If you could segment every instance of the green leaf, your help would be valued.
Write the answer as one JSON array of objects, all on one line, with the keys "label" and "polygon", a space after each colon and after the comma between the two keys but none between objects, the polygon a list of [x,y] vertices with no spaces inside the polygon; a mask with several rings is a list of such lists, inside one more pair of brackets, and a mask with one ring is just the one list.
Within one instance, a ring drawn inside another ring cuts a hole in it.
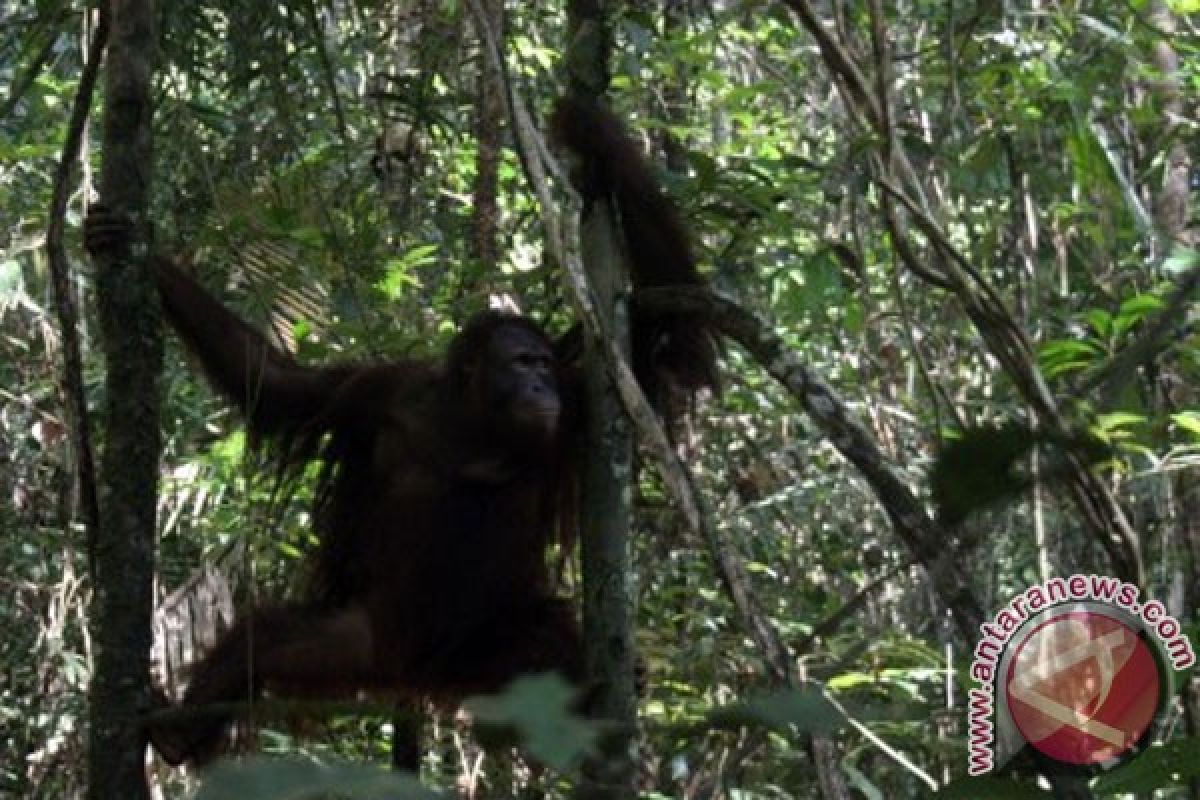
[{"label": "green leaf", "polygon": [[1039,349],[1038,358],[1041,369],[1049,378],[1070,372],[1088,368],[1096,364],[1102,354],[1101,348],[1092,342],[1073,339],[1057,339],[1045,343]]},{"label": "green leaf", "polygon": [[287,231],[287,236],[291,239],[311,248],[320,248],[324,246],[324,233],[319,227],[307,225],[292,228]]},{"label": "green leaf", "polygon": [[1089,324],[1098,336],[1105,337],[1111,332],[1112,316],[1109,312],[1101,309],[1090,309],[1085,313],[1085,318]]},{"label": "green leaf", "polygon": [[296,342],[302,342],[315,332],[312,325],[308,320],[302,319],[298,319],[292,326],[292,335]]},{"label": "green leaf", "polygon": [[210,452],[216,461],[227,466],[239,464],[244,459],[246,451],[246,438],[244,430],[239,429],[229,434],[224,438],[213,443],[210,448]]},{"label": "green leaf", "polygon": [[1192,411],[1186,411],[1171,415],[1172,421],[1181,428],[1200,440],[1200,412]]},{"label": "green leaf", "polygon": [[885,794],[862,772],[855,768],[846,760],[841,763],[841,769],[845,771],[851,784],[860,791],[867,800],[885,800]]},{"label": "green leaf", "polygon": [[1147,294],[1138,294],[1122,302],[1119,312],[1119,316],[1135,316],[1140,317],[1164,307],[1165,303],[1159,296]]},{"label": "green leaf", "polygon": [[291,543],[285,542],[278,542],[276,546],[278,551],[284,556],[294,560],[298,560],[302,558],[304,554],[301,550]]},{"label": "green leaf", "polygon": [[862,304],[857,298],[847,297],[844,309],[845,314],[843,325],[848,332],[857,334],[862,332],[865,328],[867,318],[866,311]]},{"label": "green leaf", "polygon": [[518,677],[500,695],[471,697],[463,705],[472,714],[478,723],[500,729],[515,729],[528,752],[538,760],[562,772],[567,772],[579,764],[594,748],[602,727],[601,723],[583,718],[572,711],[577,691],[556,673]]},{"label": "green leaf", "polygon": [[1107,433],[1138,427],[1146,423],[1146,416],[1127,412],[1115,412],[1098,415],[1095,424],[1097,428]]},{"label": "green leaf", "polygon": [[739,703],[716,709],[708,716],[711,727],[734,729],[747,725],[760,725],[772,728],[780,728],[793,726],[803,733],[829,733],[837,731],[842,725],[842,715],[829,701],[819,689],[805,688],[771,693]]},{"label": "green leaf", "polygon": [[385,276],[376,286],[390,299],[394,300],[402,297],[406,289],[420,286],[420,281],[414,273],[416,268],[435,262],[439,246],[435,244],[415,246],[387,263],[384,268]]},{"label": "green leaf", "polygon": [[1128,763],[1102,776],[1096,781],[1095,788],[1097,794],[1132,794],[1149,793],[1156,789],[1169,786],[1182,786],[1189,778],[1200,775],[1200,739],[1188,738],[1152,746]]},{"label": "green leaf", "polygon": [[435,800],[445,795],[427,790],[412,776],[371,767],[347,764],[322,765],[300,760],[255,758],[244,761],[221,763],[209,772],[194,800],[303,800],[307,798],[377,798],[381,800]]},{"label": "green leaf", "polygon": [[1147,316],[1162,309],[1165,305],[1164,301],[1156,295],[1144,294],[1138,294],[1123,301],[1114,322],[1114,330],[1118,335],[1122,335]]},{"label": "green leaf", "polygon": [[1163,268],[1166,273],[1179,275],[1188,272],[1200,262],[1200,253],[1193,249],[1177,245],[1163,264]]}]

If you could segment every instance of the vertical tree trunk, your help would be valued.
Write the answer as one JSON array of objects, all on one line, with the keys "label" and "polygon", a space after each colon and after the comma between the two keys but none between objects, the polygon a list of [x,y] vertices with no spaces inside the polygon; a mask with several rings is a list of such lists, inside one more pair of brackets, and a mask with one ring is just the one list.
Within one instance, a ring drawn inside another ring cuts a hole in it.
[{"label": "vertical tree trunk", "polygon": [[421,743],[426,717],[423,706],[418,702],[406,700],[397,700],[393,708],[392,721],[393,727],[392,738],[391,765],[393,769],[409,772],[419,777],[421,754]]},{"label": "vertical tree trunk", "polygon": [[[630,540],[633,430],[599,353],[589,353],[585,367],[588,460],[583,479],[581,549],[584,590],[583,609],[586,664],[593,683],[595,711],[616,725],[619,732],[606,742],[601,757],[587,767],[586,784],[580,794],[589,798],[631,798],[636,796],[636,768],[631,752],[636,724],[636,694],[634,682]],[[615,224],[605,204],[596,203],[584,219],[581,234],[586,269],[607,329],[620,339],[626,355],[629,350],[627,309],[628,283]],[[566,56],[569,92],[597,98],[607,88],[611,33],[600,0],[572,0],[568,6],[568,44]]]},{"label": "vertical tree trunk", "polygon": [[[585,369],[587,464],[583,474],[581,550],[583,582],[583,618],[587,671],[594,685],[596,711],[606,720],[616,723],[619,731],[602,750],[602,760],[590,769],[588,798],[635,798],[635,765],[630,753],[636,724],[637,700],[634,679],[632,569],[629,539],[632,520],[633,428],[599,353],[589,353]],[[622,338],[622,349],[629,354],[628,323],[621,305],[629,294],[618,289],[624,282],[623,264],[608,206],[597,203],[582,224],[581,241],[590,281],[609,329]]]},{"label": "vertical tree trunk", "polygon": [[156,293],[148,271],[149,225],[146,206],[152,165],[150,79],[155,46],[153,0],[115,0],[111,7],[112,19],[106,78],[106,100],[100,194],[107,206],[134,219],[134,242],[128,254],[96,265],[96,282],[103,348],[107,359],[105,423],[107,434],[101,461],[100,526],[95,550],[94,601],[91,615],[96,671],[91,684],[88,797],[92,800],[148,798],[144,774],[144,737],[139,720],[148,708],[156,495],[159,454],[159,380],[162,344]]},{"label": "vertical tree trunk", "polygon": [[[1169,249],[1176,242],[1193,243],[1186,226],[1191,213],[1189,180],[1191,161],[1186,144],[1176,133],[1184,111],[1179,74],[1179,58],[1167,37],[1176,31],[1177,24],[1174,13],[1166,2],[1156,0],[1149,5],[1151,23],[1163,35],[1152,44],[1151,59],[1158,72],[1156,88],[1161,103],[1163,118],[1162,133],[1168,140],[1162,185],[1155,197],[1155,220],[1162,238],[1162,247]],[[1170,609],[1185,623],[1193,622],[1200,607],[1200,481],[1195,470],[1180,470],[1166,477],[1170,484],[1172,502],[1171,515],[1172,525],[1168,532],[1185,556],[1182,563],[1183,607]],[[1163,370],[1161,393],[1167,412],[1194,404],[1197,395],[1186,379]],[[1183,686],[1184,722],[1189,736],[1200,736],[1200,687],[1195,680],[1190,680]],[[1200,779],[1192,777],[1188,784],[1188,797],[1200,799]]]},{"label": "vertical tree trunk", "polygon": [[[498,260],[497,247],[498,207],[497,202],[502,126],[506,111],[502,80],[488,59],[483,59],[476,98],[475,125],[477,140],[476,177],[473,190],[472,250],[484,275],[490,275]],[[503,0],[484,0],[483,7],[491,28],[499,43],[504,41],[505,19]]]}]

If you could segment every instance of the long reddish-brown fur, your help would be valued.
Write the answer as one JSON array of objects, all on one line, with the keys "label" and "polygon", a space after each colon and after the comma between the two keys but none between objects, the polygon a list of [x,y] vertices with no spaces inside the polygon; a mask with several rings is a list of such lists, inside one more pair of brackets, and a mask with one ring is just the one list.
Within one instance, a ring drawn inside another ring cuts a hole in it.
[{"label": "long reddish-brown fur", "polygon": [[[580,161],[576,174],[578,189],[588,203],[611,197],[619,214],[634,289],[702,285],[686,227],[677,206],[665,195],[636,143],[629,137],[622,122],[610,111],[595,101],[566,97],[559,101],[549,123],[554,138],[575,153]],[[701,317],[685,314],[651,317],[641,312],[634,317],[634,368],[652,400],[661,401],[667,382],[690,392],[702,387],[719,388],[716,339]]]}]

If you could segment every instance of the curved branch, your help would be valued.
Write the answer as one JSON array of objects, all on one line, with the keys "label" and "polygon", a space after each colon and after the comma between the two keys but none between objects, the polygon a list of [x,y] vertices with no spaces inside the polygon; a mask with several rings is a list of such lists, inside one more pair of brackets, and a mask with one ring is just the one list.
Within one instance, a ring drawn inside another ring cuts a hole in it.
[{"label": "curved branch", "polygon": [[[922,181],[888,124],[885,114],[851,52],[831,36],[809,0],[784,0],[819,46],[823,60],[833,74],[850,114],[877,135],[877,151],[873,158],[873,181],[886,195],[883,205],[885,221],[897,245],[897,252],[913,273],[954,293],[988,350],[999,362],[1043,428],[1051,434],[1067,436],[1069,427],[1038,368],[1028,338],[993,285],[954,244],[931,212]],[[1112,490],[1089,469],[1085,460],[1068,454],[1070,496],[1088,529],[1107,552],[1117,575],[1143,586],[1146,578],[1139,540]],[[893,201],[898,202],[928,240],[941,268],[936,274],[925,268],[910,244],[900,245],[909,235],[895,211]],[[888,64],[878,63],[875,69],[886,72]],[[877,59],[887,54],[877,49]]]},{"label": "curved branch", "polygon": [[947,547],[949,536],[930,515],[922,503],[897,474],[864,426],[853,416],[844,400],[822,379],[810,370],[763,321],[728,298],[692,286],[640,291],[634,298],[635,306],[647,312],[691,313],[704,316],[714,328],[737,342],[801,403],[807,413],[840,453],[857,468],[872,489],[900,537],[916,559],[928,572],[941,599],[953,613],[957,628],[967,642],[974,640],[983,617],[982,605],[972,592],[968,574],[956,560],[953,548]]}]

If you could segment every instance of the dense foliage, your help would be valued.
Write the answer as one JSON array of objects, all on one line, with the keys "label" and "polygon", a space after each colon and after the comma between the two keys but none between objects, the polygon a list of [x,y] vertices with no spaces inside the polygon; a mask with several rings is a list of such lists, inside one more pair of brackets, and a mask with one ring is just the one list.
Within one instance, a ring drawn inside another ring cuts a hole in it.
[{"label": "dense foliage", "polygon": [[[1192,0],[1072,3],[711,1],[615,4],[612,99],[660,162],[714,286],[757,314],[863,423],[892,470],[924,502],[935,456],[966,430],[1054,420],[1111,448],[1089,467],[1117,501],[1139,542],[1148,592],[1200,635],[1200,349],[1194,299],[1174,292],[1196,269],[1191,201],[1200,46]],[[499,154],[493,215],[477,190],[482,158],[479,114],[484,61],[468,4],[453,2],[248,2],[160,3],[153,202],[158,247],[190,254],[206,283],[308,362],[438,350],[459,321],[490,302],[512,303],[561,332],[572,316],[559,271],[543,257],[543,229],[510,136]],[[647,797],[814,797],[820,792],[804,735],[828,721],[853,797],[911,797],[965,775],[964,687],[971,650],[910,540],[899,537],[877,493],[828,436],[743,348],[725,349],[726,391],[702,406],[681,439],[717,530],[743,563],[761,608],[810,679],[846,708],[850,721],[808,697],[784,696],[774,720],[757,705],[724,717],[713,710],[764,694],[769,672],[703,541],[687,529],[653,468],[640,471],[636,544],[637,640],[648,671],[640,779]],[[86,50],[83,3],[0,1],[0,542],[0,796],[74,797],[84,784],[82,748],[91,654],[86,625],[91,591],[62,383],[61,343],[44,248],[52,186]],[[192,657],[241,599],[284,592],[311,542],[305,482],[281,488],[247,445],[238,420],[190,370],[175,343],[165,370],[156,667],[172,670]],[[1117,561],[1053,473],[1022,449],[1024,480],[945,530],[939,546],[961,569],[985,614],[1048,575],[1115,572]],[[541,121],[560,90],[566,15],[559,3],[507,4],[506,76]],[[429,739],[423,778],[434,787],[539,787],[559,793],[559,777],[478,755],[462,720],[440,716]],[[257,732],[258,751],[385,764],[390,716],[349,711],[302,735],[270,725]],[[104,364],[94,342],[93,281],[77,240],[100,152],[94,123],[66,216],[89,407],[100,408]],[[1183,751],[1140,786],[1195,798],[1196,762]],[[1171,735],[1193,737],[1200,701],[1181,694]],[[1013,329],[1033,345],[1027,365],[1003,345]],[[165,769],[155,779],[177,791],[186,779]],[[813,8],[833,50],[804,21]],[[320,789],[313,777],[278,777]],[[480,238],[500,243],[494,260]]]}]

